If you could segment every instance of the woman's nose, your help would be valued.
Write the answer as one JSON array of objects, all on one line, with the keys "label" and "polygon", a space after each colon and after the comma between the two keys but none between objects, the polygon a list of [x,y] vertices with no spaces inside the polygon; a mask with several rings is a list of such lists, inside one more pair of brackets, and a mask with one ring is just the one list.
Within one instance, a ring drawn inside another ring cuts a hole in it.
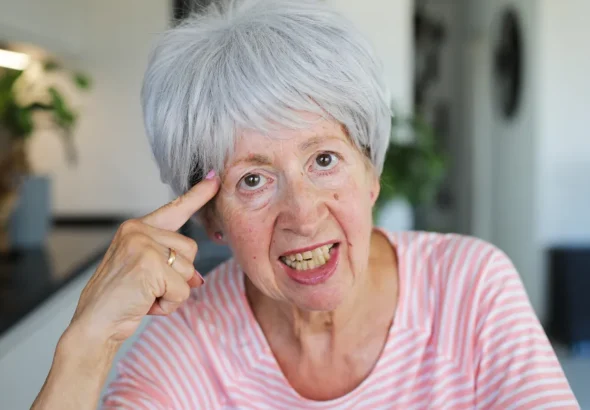
[{"label": "woman's nose", "polygon": [[323,220],[325,219],[328,212],[323,200],[322,195],[318,188],[304,178],[302,178],[288,183],[283,196],[283,205],[277,221],[279,226],[283,229],[291,231],[301,236],[314,237]]}]

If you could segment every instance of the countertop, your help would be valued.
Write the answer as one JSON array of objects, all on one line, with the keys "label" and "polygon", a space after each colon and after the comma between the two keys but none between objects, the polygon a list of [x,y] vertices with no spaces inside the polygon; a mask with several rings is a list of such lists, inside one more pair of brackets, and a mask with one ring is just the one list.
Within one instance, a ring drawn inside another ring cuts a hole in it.
[{"label": "countertop", "polygon": [[15,251],[8,255],[0,255],[0,336],[4,333],[84,271],[103,256],[117,228],[117,224],[108,226],[55,227],[51,230],[44,247]]},{"label": "countertop", "polygon": [[[118,223],[95,226],[81,225],[56,226],[51,230],[44,247],[37,249],[19,250],[7,256],[0,256],[0,337],[72,281],[102,259],[119,225]],[[216,245],[209,240],[201,227],[187,224],[179,231],[185,235],[194,238],[199,243],[199,253],[195,261],[195,267],[203,276],[232,255],[228,248]]]}]

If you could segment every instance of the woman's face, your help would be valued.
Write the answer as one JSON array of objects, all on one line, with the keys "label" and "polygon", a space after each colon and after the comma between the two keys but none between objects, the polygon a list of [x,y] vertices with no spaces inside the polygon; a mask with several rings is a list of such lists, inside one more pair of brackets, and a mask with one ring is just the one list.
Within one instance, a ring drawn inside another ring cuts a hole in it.
[{"label": "woman's face", "polygon": [[372,221],[372,208],[379,191],[378,179],[364,157],[349,140],[339,123],[318,119],[314,126],[305,130],[283,130],[278,138],[247,131],[241,135],[222,175],[222,186],[215,203],[217,222],[237,261],[256,287],[262,292],[273,299],[294,304],[301,309],[326,311],[335,309],[352,290],[367,268]]}]

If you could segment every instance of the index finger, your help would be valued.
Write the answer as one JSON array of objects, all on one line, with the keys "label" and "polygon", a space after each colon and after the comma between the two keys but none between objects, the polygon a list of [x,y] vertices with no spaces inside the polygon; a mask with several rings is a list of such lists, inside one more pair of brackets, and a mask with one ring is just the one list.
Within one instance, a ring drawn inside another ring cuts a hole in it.
[{"label": "index finger", "polygon": [[219,189],[220,185],[219,179],[214,173],[210,173],[207,178],[198,183],[185,193],[166,205],[141,218],[141,221],[151,226],[161,229],[175,231],[181,228],[189,219],[193,215],[215,196]]}]

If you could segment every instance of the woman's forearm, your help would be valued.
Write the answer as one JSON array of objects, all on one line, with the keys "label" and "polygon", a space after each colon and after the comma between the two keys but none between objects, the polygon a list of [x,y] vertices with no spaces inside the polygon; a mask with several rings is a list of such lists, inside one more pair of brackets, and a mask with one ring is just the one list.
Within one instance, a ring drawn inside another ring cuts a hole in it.
[{"label": "woman's forearm", "polygon": [[58,343],[51,369],[43,387],[32,406],[32,410],[58,409],[62,410],[77,409],[96,409],[101,391],[112,364],[115,354],[118,349],[118,344],[93,340],[78,329],[70,328],[64,334]]}]

